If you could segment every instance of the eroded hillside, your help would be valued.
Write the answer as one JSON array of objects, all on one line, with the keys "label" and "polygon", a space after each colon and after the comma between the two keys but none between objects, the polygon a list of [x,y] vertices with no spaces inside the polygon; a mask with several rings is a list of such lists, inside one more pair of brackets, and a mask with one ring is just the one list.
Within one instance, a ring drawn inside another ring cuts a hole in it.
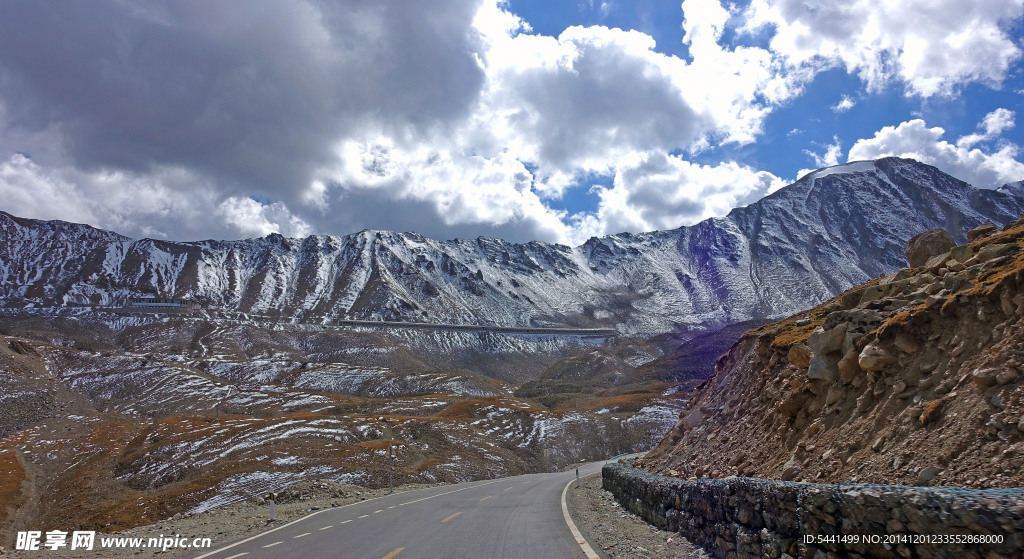
[{"label": "eroded hillside", "polygon": [[1024,482],[1024,407],[1021,378],[1024,351],[1024,219],[1000,229],[979,230],[975,241],[929,259],[924,266],[905,269],[849,290],[811,310],[748,332],[718,363],[715,374],[698,388],[677,424],[641,464],[650,470],[683,478],[742,476],[804,481],[950,485],[973,487],[1020,487]]},{"label": "eroded hillside", "polygon": [[[208,509],[314,478],[374,487],[386,485],[393,464],[395,483],[452,482],[548,470],[578,461],[602,458],[652,443],[674,422],[682,395],[665,393],[674,386],[666,371],[650,366],[663,352],[655,345],[636,340],[612,344],[560,342],[521,337],[525,350],[481,357],[454,352],[418,353],[399,340],[379,333],[346,329],[266,328],[253,324],[226,324],[176,317],[83,314],[73,317],[7,315],[0,323],[0,533],[40,526],[117,530],[150,523],[181,513]],[[565,378],[578,362],[587,364],[582,375]],[[528,383],[536,393],[516,393]],[[463,366],[469,360],[479,365],[473,371]]]}]

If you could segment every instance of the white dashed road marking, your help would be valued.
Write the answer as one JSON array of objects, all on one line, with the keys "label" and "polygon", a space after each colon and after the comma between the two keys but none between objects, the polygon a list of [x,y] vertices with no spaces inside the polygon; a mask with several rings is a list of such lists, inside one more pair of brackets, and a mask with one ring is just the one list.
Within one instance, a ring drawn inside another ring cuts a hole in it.
[{"label": "white dashed road marking", "polygon": [[273,547],[282,543],[283,543],[283,541],[280,541],[276,542],[266,545],[262,546],[265,548],[268,548]]}]

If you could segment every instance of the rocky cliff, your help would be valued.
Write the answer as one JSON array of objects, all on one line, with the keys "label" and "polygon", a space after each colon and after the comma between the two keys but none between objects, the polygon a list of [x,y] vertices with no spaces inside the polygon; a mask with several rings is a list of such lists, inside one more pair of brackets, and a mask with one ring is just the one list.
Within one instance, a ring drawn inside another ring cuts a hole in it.
[{"label": "rocky cliff", "polygon": [[749,332],[718,361],[715,373],[693,395],[677,424],[641,464],[646,469],[685,479],[745,476],[785,480],[983,487],[1020,487],[1024,482],[1024,406],[1021,376],[1024,354],[1024,219],[1003,227],[983,226],[970,233],[971,242],[930,257],[922,266],[902,269],[851,289],[809,310]]}]

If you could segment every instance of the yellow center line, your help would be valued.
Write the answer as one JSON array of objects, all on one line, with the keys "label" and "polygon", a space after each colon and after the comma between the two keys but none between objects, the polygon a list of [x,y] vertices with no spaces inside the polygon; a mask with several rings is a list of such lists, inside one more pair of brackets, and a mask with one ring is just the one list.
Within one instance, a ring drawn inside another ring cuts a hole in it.
[{"label": "yellow center line", "polygon": [[480,500],[481,502],[491,498],[494,496],[488,496],[481,499]]},{"label": "yellow center line", "polygon": [[504,491],[508,491],[513,489],[513,487],[509,487],[504,490]]},{"label": "yellow center line", "polygon": [[397,548],[387,555],[382,558],[384,559],[392,559],[402,551],[406,548],[399,547],[401,548]]},{"label": "yellow center line", "polygon": [[453,514],[449,516],[440,522],[445,523],[463,513],[461,511]]}]

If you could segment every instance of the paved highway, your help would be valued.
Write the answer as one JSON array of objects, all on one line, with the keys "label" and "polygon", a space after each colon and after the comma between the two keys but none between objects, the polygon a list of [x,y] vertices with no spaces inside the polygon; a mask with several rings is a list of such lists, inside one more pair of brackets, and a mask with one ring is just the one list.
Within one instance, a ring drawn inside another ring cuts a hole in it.
[{"label": "paved highway", "polygon": [[[330,558],[355,559],[436,559],[440,558],[541,559],[583,559],[597,555],[585,553],[564,516],[561,501],[564,488],[576,477],[573,472],[537,474],[451,485],[401,493],[312,513],[300,519],[233,544],[220,547],[200,555],[196,559]],[[595,462],[580,467],[581,476],[599,471],[604,462]]]}]

